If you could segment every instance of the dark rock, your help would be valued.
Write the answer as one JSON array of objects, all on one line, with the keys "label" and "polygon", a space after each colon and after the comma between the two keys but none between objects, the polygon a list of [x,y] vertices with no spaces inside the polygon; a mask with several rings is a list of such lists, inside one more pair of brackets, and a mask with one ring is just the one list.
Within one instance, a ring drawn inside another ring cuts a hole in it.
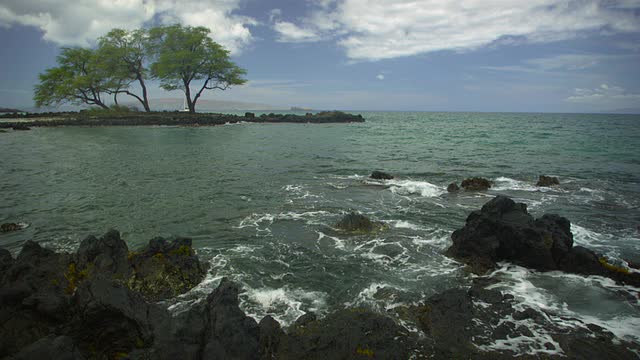
[{"label": "dark rock", "polygon": [[86,359],[81,353],[77,346],[74,344],[73,339],[67,336],[62,336],[50,335],[37,341],[21,350],[19,353],[11,357],[12,360],[31,360],[35,359],[42,360],[81,360]]},{"label": "dark rock", "polygon": [[311,312],[308,312],[296,319],[296,320],[293,326],[296,327],[303,327],[310,323],[311,323],[317,320],[317,318],[315,314]]},{"label": "dark rock", "polygon": [[456,182],[453,182],[447,186],[447,190],[449,193],[454,192],[455,192],[459,191],[460,187],[458,186]]},{"label": "dark rock", "polygon": [[25,124],[21,123],[17,123],[12,126],[13,130],[17,130],[21,131],[32,130]]},{"label": "dark rock", "polygon": [[185,238],[176,238],[170,241],[159,237],[151,240],[147,246],[140,251],[129,254],[129,260],[134,272],[127,283],[131,289],[141,292],[144,296],[151,300],[159,300],[177,296],[191,289],[204,279],[205,271],[193,249],[191,239]]},{"label": "dark rock", "polygon": [[255,118],[255,114],[250,112],[246,112],[245,115],[246,118]]},{"label": "dark rock", "polygon": [[483,191],[489,189],[491,186],[491,182],[485,178],[477,177],[469,178],[462,181],[461,186],[464,190],[469,191]]},{"label": "dark rock", "polygon": [[261,320],[259,324],[259,358],[266,360],[275,359],[281,339],[285,334],[280,325],[274,318],[268,315]]},{"label": "dark rock", "polygon": [[103,275],[122,280],[128,279],[131,272],[127,257],[129,252],[126,242],[120,238],[120,233],[116,230],[109,230],[105,235],[99,238],[92,236],[85,238],[80,244],[77,254],[77,271],[81,271],[85,270],[90,271],[92,275],[102,276]]},{"label": "dark rock", "polygon": [[2,223],[4,224],[0,225],[0,232],[3,233],[21,230],[23,228],[22,225],[21,225],[17,223]]},{"label": "dark rock", "polygon": [[[1,248],[0,249],[0,273],[4,273],[6,269],[7,269],[13,264],[14,260],[9,251],[5,249]],[[0,279],[1,281],[1,277],[0,275]]]},{"label": "dark rock", "polygon": [[417,346],[417,336],[407,331],[388,317],[363,309],[346,309],[334,313],[321,320],[312,322],[303,327],[293,327],[287,335],[281,339],[277,356],[278,359],[364,359],[368,358],[385,359],[408,359],[413,351]]},{"label": "dark rock", "polygon": [[239,307],[238,293],[239,287],[224,277],[217,289],[207,297],[206,315],[207,319],[204,338],[205,344],[202,355],[206,359],[254,359],[259,352],[259,341],[260,331],[257,322],[246,315]]},{"label": "dark rock", "polygon": [[543,315],[537,311],[531,308],[526,308],[525,310],[519,311],[516,312],[512,314],[513,319],[518,321],[520,320],[531,319],[537,322],[541,320],[543,317]]},{"label": "dark rock", "polygon": [[335,228],[345,231],[355,233],[369,233],[369,232],[382,230],[385,226],[382,222],[372,221],[364,215],[358,214],[354,212],[345,215],[335,226]]},{"label": "dark rock", "polygon": [[543,175],[540,175],[539,178],[538,183],[537,181],[536,186],[543,187],[547,187],[551,186],[558,185],[560,184],[559,179],[556,177],[547,176]]},{"label": "dark rock", "polygon": [[559,269],[556,260],[566,255],[573,242],[569,221],[556,215],[548,215],[536,220],[528,213],[525,204],[517,203],[505,196],[498,196],[484,205],[481,210],[472,212],[468,217],[465,226],[452,234],[453,245],[446,251],[448,255],[461,260],[471,265],[473,269],[481,271],[494,267],[497,261],[507,260],[520,265],[540,270],[548,270]]},{"label": "dark rock", "polygon": [[387,173],[380,171],[373,171],[371,175],[370,174],[370,178],[374,179],[383,180],[389,180],[394,179],[394,176],[391,175]]}]

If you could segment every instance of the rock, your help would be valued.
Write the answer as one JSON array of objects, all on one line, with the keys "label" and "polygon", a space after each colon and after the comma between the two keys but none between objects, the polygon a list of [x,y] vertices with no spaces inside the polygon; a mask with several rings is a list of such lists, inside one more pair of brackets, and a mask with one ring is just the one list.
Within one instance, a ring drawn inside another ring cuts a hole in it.
[{"label": "rock", "polygon": [[133,268],[133,275],[128,279],[128,284],[131,289],[141,292],[148,299],[155,301],[177,296],[189,290],[198,284],[204,279],[205,271],[193,249],[191,239],[185,238],[177,238],[169,240],[159,237],[151,240],[148,246],[137,252],[129,253],[129,262]]},{"label": "rock", "polygon": [[99,238],[92,236],[85,238],[80,244],[76,257],[77,264],[76,265],[77,271],[90,271],[91,275],[106,276],[122,280],[126,280],[130,276],[131,270],[127,259],[129,251],[126,242],[122,240],[118,231],[112,229]]},{"label": "rock", "polygon": [[51,360],[81,360],[86,359],[81,353],[77,346],[74,344],[73,339],[68,336],[64,336],[49,335],[37,341],[21,350],[19,353],[10,358],[13,360],[30,360],[34,359]]},{"label": "rock", "polygon": [[527,213],[526,204],[516,202],[504,196],[498,196],[485,204],[480,211],[474,211],[469,215],[463,228],[455,231],[452,235],[453,245],[447,250],[447,254],[472,266],[472,268],[481,272],[487,268],[493,268],[497,261],[506,260],[527,267],[540,270],[552,270],[560,268],[556,262],[567,254],[573,243],[573,236],[570,231],[570,224],[567,219],[554,215],[547,215],[537,220]]},{"label": "rock", "polygon": [[0,225],[0,233],[4,233],[9,232],[21,230],[24,227],[20,224],[16,223],[2,223],[4,224]]},{"label": "rock", "polygon": [[273,317],[268,315],[262,319],[259,324],[259,347],[260,351],[259,355],[260,359],[268,360],[275,359],[281,339],[285,334],[280,325]]},{"label": "rock", "polygon": [[460,188],[459,187],[456,182],[453,182],[447,186],[447,191],[450,193],[459,191]]},{"label": "rock", "polygon": [[207,320],[204,334],[205,344],[202,355],[206,359],[254,359],[259,352],[259,342],[260,330],[257,323],[240,309],[238,297],[239,287],[224,277],[217,289],[207,297],[206,316]]},{"label": "rock", "polygon": [[355,233],[367,233],[382,230],[385,226],[382,222],[372,221],[364,215],[358,214],[354,212],[345,215],[335,226],[335,228],[345,231]]},{"label": "rock", "polygon": [[505,260],[526,267],[542,271],[559,270],[586,275],[597,275],[609,277],[620,283],[636,286],[640,286],[640,273],[631,272],[626,268],[610,264],[607,260],[588,249],[579,246],[573,247],[573,236],[570,230],[570,221],[558,215],[546,214],[535,220],[528,212],[525,204],[517,203],[505,196],[498,196],[485,204],[480,211],[474,211],[468,216],[464,227],[453,232],[452,236],[453,244],[446,252],[446,254],[463,262],[470,266],[472,271],[480,274],[496,267],[496,262]]},{"label": "rock", "polygon": [[485,178],[477,177],[469,178],[462,181],[461,186],[464,190],[469,191],[483,191],[489,189],[491,186],[491,182]]},{"label": "rock", "polygon": [[536,186],[543,187],[548,187],[560,184],[559,179],[556,177],[547,176],[543,175],[540,175],[539,178],[538,183],[537,181]]},{"label": "rock", "polygon": [[312,312],[308,312],[303,315],[299,317],[296,320],[293,326],[296,327],[303,327],[310,323],[311,323],[317,320],[317,319],[316,315]]},{"label": "rock", "polygon": [[13,131],[14,130],[24,131],[31,130],[26,124],[18,123],[14,124],[12,127]]},{"label": "rock", "polygon": [[394,176],[391,175],[387,173],[380,171],[373,171],[371,175],[370,174],[370,178],[374,179],[383,180],[389,180],[394,179]]},{"label": "rock", "polygon": [[251,112],[246,112],[245,115],[246,118],[255,118],[255,114]]},{"label": "rock", "polygon": [[[0,249],[0,274],[4,273],[6,269],[7,269],[13,264],[14,260],[9,251],[5,249],[1,248]],[[0,282],[2,277],[0,275]]]},{"label": "rock", "polygon": [[365,359],[369,358],[382,359],[408,359],[413,351],[418,347],[417,340],[417,335],[409,332],[394,322],[391,318],[363,309],[342,309],[322,319],[311,322],[303,327],[293,327],[281,340],[276,359]]}]

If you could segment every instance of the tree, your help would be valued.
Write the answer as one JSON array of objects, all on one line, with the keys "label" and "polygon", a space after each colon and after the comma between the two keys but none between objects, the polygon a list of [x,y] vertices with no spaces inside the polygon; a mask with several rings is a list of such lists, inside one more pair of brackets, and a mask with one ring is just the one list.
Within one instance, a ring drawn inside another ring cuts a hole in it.
[{"label": "tree", "polygon": [[96,105],[106,109],[109,108],[103,102],[101,94],[108,93],[117,86],[105,71],[105,67],[101,65],[94,50],[78,48],[63,48],[57,59],[59,66],[48,69],[44,73],[39,75],[40,83],[36,85],[34,99],[37,106],[54,106],[64,103]]},{"label": "tree", "polygon": [[[110,91],[114,94],[114,101],[117,105],[117,94],[123,93],[133,97],[141,103],[145,111],[149,112],[150,109],[145,80],[147,73],[145,66],[147,55],[147,32],[143,29],[139,29],[131,31],[120,29],[114,29],[97,41],[99,45],[97,52],[102,64],[110,75],[112,82],[116,87]],[[135,81],[138,82],[141,88],[142,95],[140,96],[134,93],[129,90],[131,83]]]},{"label": "tree", "polygon": [[[155,59],[151,66],[151,71],[154,77],[160,80],[160,86],[168,91],[180,89],[184,91],[190,113],[194,113],[197,101],[205,90],[225,90],[234,85],[241,85],[247,81],[243,77],[247,72],[233,63],[229,58],[229,52],[209,37],[209,28],[184,26],[176,25],[154,28],[150,30],[150,47]],[[203,82],[193,95],[191,92],[191,85],[195,79]]]}]

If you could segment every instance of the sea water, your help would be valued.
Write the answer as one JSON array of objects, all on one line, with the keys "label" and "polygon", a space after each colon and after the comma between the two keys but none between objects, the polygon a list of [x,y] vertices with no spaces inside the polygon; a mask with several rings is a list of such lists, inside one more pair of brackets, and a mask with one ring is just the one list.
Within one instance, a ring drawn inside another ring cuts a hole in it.
[{"label": "sea water", "polygon": [[[395,307],[416,303],[451,287],[470,285],[471,278],[462,265],[444,256],[452,231],[463,226],[467,215],[498,194],[526,203],[531,214],[557,213],[570,219],[575,243],[593,249],[618,265],[640,260],[640,116],[593,114],[455,113],[364,112],[365,124],[245,124],[211,127],[81,127],[35,128],[31,131],[0,134],[0,222],[22,222],[30,225],[25,230],[0,235],[0,245],[16,254],[24,242],[31,239],[56,250],[74,251],[85,236],[117,228],[133,250],[155,236],[190,236],[199,255],[210,267],[206,280],[190,292],[169,303],[176,313],[205,297],[224,276],[242,284],[241,307],[258,320],[269,313],[286,326],[309,310],[321,316],[341,307],[361,306],[392,315]],[[501,281],[492,287],[513,295],[520,306],[541,309],[568,328],[596,322],[623,339],[640,342],[640,289],[621,286],[607,279],[552,272],[543,274],[503,262],[491,276]],[[387,230],[369,235],[348,235],[335,230],[332,226],[351,210],[388,224]],[[550,337],[541,329],[533,329],[535,337],[508,342],[497,341],[490,346],[535,353]],[[446,193],[447,184],[478,175],[492,180],[494,186],[486,192]],[[560,177],[560,187],[540,188],[534,185],[540,174]],[[372,170],[383,170],[396,176],[394,180],[378,181],[367,178]]]}]

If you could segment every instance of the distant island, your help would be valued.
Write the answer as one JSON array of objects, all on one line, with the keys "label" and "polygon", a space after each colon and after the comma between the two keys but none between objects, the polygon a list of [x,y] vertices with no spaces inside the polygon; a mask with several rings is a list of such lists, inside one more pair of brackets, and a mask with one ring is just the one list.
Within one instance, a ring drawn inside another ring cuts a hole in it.
[{"label": "distant island", "polygon": [[308,112],[304,115],[267,113],[257,116],[251,112],[246,112],[243,116],[215,113],[161,112],[136,112],[92,111],[81,111],[79,112],[65,112],[43,113],[11,114],[0,115],[0,119],[4,119],[0,124],[0,128],[10,128],[22,130],[26,130],[31,127],[80,126],[148,126],[153,125],[176,126],[212,126],[245,122],[256,123],[341,123],[364,122],[364,118],[360,115],[356,115],[337,111],[326,111],[313,114]]},{"label": "distant island", "polygon": [[6,108],[0,107],[0,113],[23,113],[24,111],[16,109]]},{"label": "distant island", "polygon": [[310,108],[298,107],[294,106],[289,109],[292,111],[312,111],[314,110]]}]

